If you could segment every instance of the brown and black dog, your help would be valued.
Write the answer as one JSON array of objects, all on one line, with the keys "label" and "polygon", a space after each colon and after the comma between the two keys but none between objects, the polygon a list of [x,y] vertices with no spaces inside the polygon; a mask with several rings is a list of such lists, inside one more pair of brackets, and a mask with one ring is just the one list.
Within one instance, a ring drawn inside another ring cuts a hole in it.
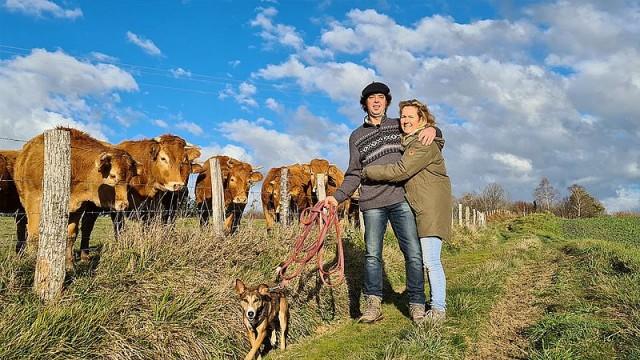
[{"label": "brown and black dog", "polygon": [[284,294],[281,290],[270,290],[267,284],[261,284],[254,288],[247,288],[240,279],[236,279],[235,284],[235,290],[239,297],[243,312],[243,322],[246,327],[251,349],[244,359],[249,360],[254,359],[257,353],[260,360],[261,356],[258,352],[268,333],[271,333],[270,342],[273,347],[276,342],[276,331],[279,330],[279,349],[286,349],[286,338],[289,316],[289,312],[288,303]]}]

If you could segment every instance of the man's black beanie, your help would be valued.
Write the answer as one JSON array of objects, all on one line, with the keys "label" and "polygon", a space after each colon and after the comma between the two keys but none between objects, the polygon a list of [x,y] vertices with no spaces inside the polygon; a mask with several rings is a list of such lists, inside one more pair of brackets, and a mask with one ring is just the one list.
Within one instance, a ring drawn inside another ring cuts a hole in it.
[{"label": "man's black beanie", "polygon": [[390,90],[388,86],[386,84],[379,82],[372,82],[372,83],[366,86],[362,91],[362,98],[367,99],[370,95],[378,93],[388,96],[390,94]]}]

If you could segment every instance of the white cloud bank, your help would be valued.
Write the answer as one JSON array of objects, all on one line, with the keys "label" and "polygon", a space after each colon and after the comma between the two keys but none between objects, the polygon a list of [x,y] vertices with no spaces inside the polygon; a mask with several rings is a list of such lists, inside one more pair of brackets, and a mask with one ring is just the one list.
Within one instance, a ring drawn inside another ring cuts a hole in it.
[{"label": "white cloud bank", "polygon": [[68,9],[63,8],[54,2],[47,0],[5,0],[4,7],[13,12],[19,12],[28,15],[38,17],[43,17],[47,15],[54,16],[52,17],[74,20],[84,15],[80,8]]},{"label": "white cloud bank", "polygon": [[[95,64],[79,60],[61,51],[51,52],[35,48],[29,55],[19,56],[0,62],[0,126],[3,130],[3,136],[16,139],[27,140],[47,129],[60,125],[75,127],[86,131],[99,138],[106,139],[107,130],[101,122],[101,114],[107,113],[115,118],[119,114],[127,115],[127,110],[119,111],[115,105],[120,101],[116,95],[118,91],[137,91],[138,86],[132,75],[116,66],[109,64]],[[0,140],[0,148],[19,148],[23,143]],[[99,105],[94,105],[90,99],[99,99]]]}]

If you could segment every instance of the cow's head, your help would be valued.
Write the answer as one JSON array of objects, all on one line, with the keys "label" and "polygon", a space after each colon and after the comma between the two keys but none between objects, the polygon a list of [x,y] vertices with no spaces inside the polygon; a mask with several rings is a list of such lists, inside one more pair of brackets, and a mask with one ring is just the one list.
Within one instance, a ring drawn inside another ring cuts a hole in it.
[{"label": "cow's head", "polygon": [[328,172],[330,165],[328,161],[323,159],[312,159],[309,165],[311,172],[311,179],[312,189],[315,194],[317,191],[316,186],[317,188],[317,175],[322,174],[325,176],[325,186],[326,188],[326,183],[328,176]]},{"label": "cow's head", "polygon": [[308,191],[311,186],[311,169],[309,164],[295,164],[287,167],[288,169],[288,190],[292,200],[300,206],[304,206],[310,202]]},{"label": "cow's head", "polygon": [[250,164],[225,156],[219,156],[218,158],[220,162],[223,179],[223,186],[225,190],[225,204],[227,205],[231,203],[242,205],[246,205],[248,198],[248,194],[252,185],[262,180],[264,176],[259,172],[254,170]]},{"label": "cow's head", "polygon": [[129,183],[134,176],[142,174],[142,166],[133,159],[127,152],[121,150],[114,149],[102,152],[96,162],[97,171],[101,174],[103,184],[114,188],[115,198],[114,209],[119,211],[124,210],[128,207],[127,189]]},{"label": "cow's head", "polygon": [[155,187],[160,190],[169,191],[178,191],[185,187],[190,173],[192,173],[193,160],[200,156],[200,152],[199,148],[188,144],[182,138],[172,135],[165,135],[154,138],[150,149],[152,162],[150,171],[155,180]]}]

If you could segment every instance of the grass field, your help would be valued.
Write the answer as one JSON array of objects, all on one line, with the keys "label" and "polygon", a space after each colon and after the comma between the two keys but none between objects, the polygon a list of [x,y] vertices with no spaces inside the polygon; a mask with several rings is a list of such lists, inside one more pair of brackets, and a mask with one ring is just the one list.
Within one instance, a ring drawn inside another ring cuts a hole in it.
[{"label": "grass field", "polygon": [[[284,352],[271,352],[268,359],[457,359],[516,358],[547,359],[640,359],[640,218],[632,217],[567,220],[543,214],[495,222],[482,231],[457,229],[453,241],[447,245],[443,255],[448,284],[448,320],[442,325],[413,326],[408,318],[403,258],[391,233],[385,239],[385,276],[384,321],[371,325],[358,324],[353,320],[358,314],[362,278],[363,244],[359,233],[351,230],[346,235],[346,284],[333,290],[320,287],[313,269],[289,287],[292,306],[290,348]],[[253,221],[234,237],[214,238],[209,229],[200,230],[192,219],[181,219],[173,230],[157,227],[147,230],[132,222],[122,240],[113,242],[110,221],[101,217],[94,234],[92,262],[78,265],[62,298],[55,305],[43,306],[29,291],[33,276],[34,255],[14,256],[12,243],[7,241],[14,229],[10,219],[0,218],[0,359],[47,358],[56,359],[105,358],[156,359],[160,358],[211,359],[242,358],[247,348],[231,283],[237,276],[252,284],[273,278],[273,267],[285,257],[296,229],[278,229],[268,237],[261,224]]]}]

